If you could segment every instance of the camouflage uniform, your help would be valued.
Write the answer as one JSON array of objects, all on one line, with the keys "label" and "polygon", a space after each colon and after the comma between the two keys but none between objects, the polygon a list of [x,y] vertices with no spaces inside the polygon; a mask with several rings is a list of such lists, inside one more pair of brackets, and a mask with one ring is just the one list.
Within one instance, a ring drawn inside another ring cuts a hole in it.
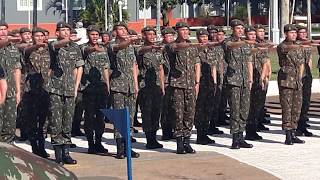
[{"label": "camouflage uniform", "polygon": [[71,132],[72,120],[74,113],[75,103],[74,94],[75,90],[74,69],[83,66],[84,64],[79,46],[74,43],[70,43],[65,47],[56,50],[53,46],[55,42],[49,43],[51,54],[51,64],[52,74],[49,81],[50,105],[49,111],[52,113],[50,117],[51,143],[57,145],[71,144]]},{"label": "camouflage uniform", "polygon": [[21,60],[21,56],[19,51],[12,43],[4,48],[0,48],[0,63],[4,70],[6,76],[8,87],[6,99],[4,104],[0,108],[0,124],[2,124],[0,139],[1,142],[6,142],[10,143],[13,142],[15,136],[16,122],[16,114],[17,110],[16,105],[16,92],[14,76],[14,71],[17,69],[22,69]]},{"label": "camouflage uniform", "polygon": [[[302,49],[290,49],[285,46],[293,44],[284,40],[278,47],[277,49],[279,60],[280,69],[278,73],[278,79],[277,77],[278,82],[280,98],[280,102],[282,109],[282,128],[285,130],[293,130],[297,129],[297,125],[299,118],[301,110],[302,100],[302,84],[299,73],[299,68],[301,64],[305,63],[305,58]],[[294,42],[295,45],[298,42]]]},{"label": "camouflage uniform", "polygon": [[174,113],[175,123],[175,134],[177,138],[182,137],[190,137],[192,128],[194,123],[195,105],[196,98],[194,89],[195,85],[195,74],[194,76],[195,65],[200,62],[199,54],[197,48],[191,47],[184,49],[175,51],[171,48],[174,43],[169,45],[171,53],[177,58],[170,60],[170,69],[171,69],[169,77],[170,86],[172,86],[173,90],[172,104]]},{"label": "camouflage uniform", "polygon": [[228,101],[230,106],[230,118],[231,126],[230,130],[231,134],[236,134],[241,133],[245,131],[246,121],[248,117],[249,108],[250,104],[250,93],[248,75],[248,63],[251,61],[249,57],[250,55],[250,48],[247,46],[243,46],[236,48],[232,49],[227,46],[227,42],[233,42],[237,41],[232,35],[230,38],[225,40],[224,45],[225,54],[227,65],[227,70],[224,79],[225,83],[227,87],[229,97]]},{"label": "camouflage uniform", "polygon": [[[133,72],[134,64],[137,64],[134,49],[132,46],[122,49],[118,51],[113,51],[113,46],[120,42],[117,41],[110,43],[111,52],[110,61],[110,68],[112,72],[110,78],[111,95],[112,107],[116,109],[122,109],[128,107],[130,115],[131,127],[132,129],[133,125],[133,120],[135,111],[136,99],[134,93],[134,79]],[[119,132],[115,131],[115,138],[122,138]]]},{"label": "camouflage uniform", "polygon": [[[92,140],[94,134],[96,139],[96,144],[101,143],[101,138],[104,131],[105,125],[104,120],[104,116],[100,110],[107,107],[108,89],[103,79],[103,75],[105,70],[110,68],[110,64],[109,59],[106,52],[95,52],[88,54],[85,53],[85,48],[91,45],[87,43],[82,46],[82,51],[84,55],[85,60],[85,64],[84,73],[82,78],[82,82],[84,82],[85,86],[83,90],[83,102],[85,111],[84,114],[84,128],[89,144]],[[99,44],[99,47],[105,49],[103,45]]]},{"label": "camouflage uniform", "polygon": [[214,81],[212,77],[211,71],[212,67],[217,65],[216,59],[216,51],[212,48],[199,48],[198,51],[199,51],[199,55],[201,62],[201,74],[199,92],[198,97],[196,102],[195,121],[195,126],[198,132],[196,133],[201,133],[206,134],[208,133],[209,123],[212,117],[213,109],[214,104],[216,103],[216,99],[214,99],[215,86]]}]

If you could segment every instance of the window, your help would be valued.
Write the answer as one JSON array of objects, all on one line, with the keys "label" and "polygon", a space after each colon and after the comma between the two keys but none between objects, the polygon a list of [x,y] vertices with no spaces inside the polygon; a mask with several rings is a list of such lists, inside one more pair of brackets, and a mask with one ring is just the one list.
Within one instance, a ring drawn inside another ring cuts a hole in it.
[{"label": "window", "polygon": [[[17,10],[20,11],[26,11],[33,10],[33,0],[17,0]],[[42,0],[37,0],[37,10],[40,11],[42,10]]]}]

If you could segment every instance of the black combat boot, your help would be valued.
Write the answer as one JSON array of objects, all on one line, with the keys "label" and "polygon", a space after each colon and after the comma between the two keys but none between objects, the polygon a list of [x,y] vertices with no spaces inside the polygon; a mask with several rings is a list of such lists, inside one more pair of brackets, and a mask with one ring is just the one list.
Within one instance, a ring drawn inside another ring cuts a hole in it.
[{"label": "black combat boot", "polygon": [[190,142],[190,137],[184,137],[184,146],[186,153],[194,154],[197,152],[191,147]]},{"label": "black combat boot", "polygon": [[305,142],[305,141],[298,138],[295,134],[296,134],[296,130],[291,130],[292,136],[292,141],[293,143],[304,144]]},{"label": "black combat boot", "polygon": [[63,149],[62,146],[64,145],[53,145],[53,146],[55,153],[55,162],[61,165],[65,164],[64,163],[62,159],[62,153]]},{"label": "black combat boot", "polygon": [[38,145],[37,140],[29,140],[30,142],[30,144],[32,148],[32,153],[38,155],[39,155],[39,149]]},{"label": "black combat boot", "polygon": [[123,159],[125,158],[124,145],[122,138],[116,138],[117,149],[117,153],[116,158],[119,159]]},{"label": "black combat boot", "polygon": [[239,144],[240,148],[252,148],[253,146],[253,145],[248,143],[244,140],[243,133],[244,132],[239,132],[238,134],[239,140]]},{"label": "black combat boot", "polygon": [[264,131],[269,131],[269,128],[265,127],[265,125],[260,122],[258,122],[257,127],[257,132]]},{"label": "black combat boot", "polygon": [[152,149],[163,148],[163,145],[158,142],[156,138],[156,132],[154,131],[150,132],[146,132],[146,134],[145,132],[147,141],[146,148],[148,149]]},{"label": "black combat boot", "polygon": [[215,142],[215,141],[211,139],[206,135],[208,133],[204,133],[201,131],[197,131],[197,138],[196,143],[198,144],[205,145],[210,144],[214,144]]},{"label": "black combat boot", "polygon": [[99,153],[108,153],[108,149],[104,148],[104,146],[102,144],[102,134],[97,135],[96,133],[95,138],[95,142],[94,147],[96,152]]},{"label": "black combat boot", "polygon": [[173,133],[171,129],[162,129],[162,140],[170,140],[174,138],[173,135]]},{"label": "black combat boot", "polygon": [[93,138],[93,133],[90,133],[86,132],[86,136],[88,143],[88,154],[95,154],[97,153],[94,144],[95,146]]},{"label": "black combat boot", "polygon": [[210,124],[207,134],[208,135],[220,134],[224,134],[224,132],[219,130],[216,126],[215,124]]},{"label": "black combat boot", "polygon": [[[139,158],[140,156],[140,154],[132,150],[131,151],[131,157],[134,158]],[[124,143],[123,142],[124,146],[124,151],[125,157],[127,157],[127,153],[126,149],[127,151],[126,147],[126,143],[124,139],[122,139]]]},{"label": "black combat boot", "polygon": [[39,152],[38,150],[40,156],[44,158],[47,158],[51,156],[46,152],[45,147],[45,139],[44,138],[40,138],[38,141],[38,146],[39,150],[38,148]]},{"label": "black combat boot", "polygon": [[185,148],[184,145],[183,137],[178,137],[176,138],[177,144],[177,149],[176,153],[179,154],[186,154]]},{"label": "black combat boot", "polygon": [[291,130],[286,130],[285,133],[286,133],[286,137],[285,144],[288,145],[293,145],[292,134]]},{"label": "black combat boot", "polygon": [[72,158],[69,153],[69,150],[70,146],[68,145],[63,145],[62,148],[63,148],[62,151],[62,159],[65,164],[77,164],[77,161],[73,159]]},{"label": "black combat boot", "polygon": [[235,133],[231,136],[234,136],[232,138],[232,142],[231,149],[240,149],[239,136],[239,134],[237,133]]},{"label": "black combat boot", "polygon": [[263,138],[257,134],[256,130],[255,125],[248,125],[246,128],[246,134],[245,139],[248,140],[254,140],[252,141],[256,140],[260,140]]}]

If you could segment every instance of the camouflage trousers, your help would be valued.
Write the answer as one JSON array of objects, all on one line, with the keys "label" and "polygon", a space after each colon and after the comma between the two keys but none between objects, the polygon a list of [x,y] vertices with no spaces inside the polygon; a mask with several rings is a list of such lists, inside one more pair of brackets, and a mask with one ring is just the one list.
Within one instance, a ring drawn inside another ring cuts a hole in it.
[{"label": "camouflage trousers", "polygon": [[138,101],[139,104],[141,109],[142,121],[142,127],[144,132],[154,132],[158,130],[159,128],[159,121],[161,112],[162,92],[160,87],[159,86],[155,86],[153,87],[145,87],[139,90]]},{"label": "camouflage trousers", "polygon": [[83,94],[82,92],[78,91],[78,92],[75,103],[75,108],[72,124],[72,131],[74,131],[74,132],[80,129],[80,125],[83,118],[84,111]]},{"label": "camouflage trousers", "polygon": [[168,86],[165,89],[165,94],[163,98],[162,104],[161,121],[161,128],[164,130],[172,131],[173,127],[174,129],[172,114],[173,114],[172,105],[172,87]]},{"label": "camouflage trousers", "polygon": [[212,117],[210,121],[210,126],[215,127],[215,125],[218,121],[223,120],[220,118],[224,118],[226,109],[227,107],[227,97],[228,99],[226,88],[221,84],[222,85],[218,85],[214,96],[214,101]]},{"label": "camouflage trousers", "polygon": [[300,115],[302,103],[302,90],[298,89],[294,89],[282,87],[279,87],[279,97],[282,110],[282,129],[284,130],[288,130],[297,129],[297,125]]},{"label": "camouflage trousers", "polygon": [[85,132],[87,135],[91,135],[95,134],[99,136],[103,134],[104,132],[105,127],[104,116],[100,109],[105,109],[107,106],[107,95],[96,93],[95,94],[89,93],[84,93],[83,95],[84,115],[84,128]]},{"label": "camouflage trousers", "polygon": [[5,102],[0,108],[0,128],[1,132],[0,137],[0,142],[12,143],[15,137],[16,123],[16,116],[17,110],[16,105],[16,101],[15,97],[10,97],[6,98]]},{"label": "camouflage trousers", "polygon": [[190,137],[194,122],[195,106],[195,98],[196,100],[195,94],[193,89],[189,89],[173,88],[173,107],[175,122],[175,131],[176,137]]},{"label": "camouflage trousers", "polygon": [[50,94],[50,103],[49,112],[51,113],[49,122],[49,126],[51,133],[51,144],[56,145],[71,144],[71,136],[72,122],[74,113],[75,105],[75,98],[71,96],[63,96],[55,94]]},{"label": "camouflage trousers", "polygon": [[213,87],[205,86],[200,86],[200,88],[197,100],[196,99],[195,116],[194,122],[195,120],[195,126],[198,132],[199,131],[200,131],[204,133],[207,133],[209,127],[209,123],[212,118],[213,108],[216,99],[214,99],[214,91]]},{"label": "camouflage trousers", "polygon": [[312,76],[311,74],[306,76],[302,79],[303,86],[302,89],[302,104],[301,113],[300,117],[303,118],[307,118],[308,112],[310,105],[311,94],[312,82]]},{"label": "camouflage trousers", "polygon": [[[134,94],[125,93],[113,91],[111,91],[111,103],[113,108],[116,109],[122,109],[126,107],[129,109],[130,118],[131,126],[131,132],[133,128],[133,120],[135,112],[136,103],[136,99],[134,95]],[[120,133],[116,130],[114,130],[114,137],[116,138],[120,138],[122,137]]]},{"label": "camouflage trousers", "polygon": [[250,104],[250,91],[249,89],[245,87],[241,87],[230,85],[227,86],[228,89],[229,101],[228,100],[230,107],[230,132],[231,134],[244,132],[245,131],[246,123],[248,117]]},{"label": "camouflage trousers", "polygon": [[261,85],[256,87],[254,87],[251,89],[250,100],[250,107],[249,114],[248,118],[247,125],[251,127],[256,128],[256,127],[258,123],[259,117],[261,117],[262,113],[263,113],[266,96],[266,91],[262,89]]}]

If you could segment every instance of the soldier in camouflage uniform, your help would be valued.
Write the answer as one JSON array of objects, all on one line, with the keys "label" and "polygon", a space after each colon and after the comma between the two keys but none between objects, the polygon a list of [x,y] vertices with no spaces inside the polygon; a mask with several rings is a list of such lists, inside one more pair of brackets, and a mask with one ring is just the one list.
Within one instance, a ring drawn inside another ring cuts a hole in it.
[{"label": "soldier in camouflage uniform", "polygon": [[163,67],[164,61],[160,46],[154,43],[156,36],[156,31],[152,26],[147,26],[141,30],[144,38],[144,45],[137,50],[138,54],[138,59],[137,59],[141,76],[141,80],[139,93],[138,98],[139,105],[141,109],[142,119],[142,128],[146,135],[147,142],[146,147],[148,149],[154,149],[164,147],[156,140],[156,133],[159,128],[159,122],[161,111],[162,102],[162,97],[165,93],[164,86],[164,72]]},{"label": "soldier in camouflage uniform", "polygon": [[213,106],[215,102],[214,96],[214,92],[216,88],[217,82],[217,77],[216,64],[217,66],[216,57],[216,52],[213,47],[208,46],[208,35],[209,35],[208,31],[203,28],[197,30],[196,34],[197,36],[198,42],[202,44],[202,46],[198,48],[199,55],[201,62],[201,72],[200,85],[198,97],[196,102],[195,121],[195,126],[197,130],[197,144],[201,144],[204,145],[208,144],[215,143],[215,141],[210,139],[207,135],[209,126],[210,119],[212,118]]},{"label": "soldier in camouflage uniform", "polygon": [[296,26],[291,24],[284,25],[284,30],[286,38],[283,42],[278,45],[277,49],[280,69],[278,75],[279,97],[282,110],[282,129],[285,130],[286,136],[285,145],[291,145],[294,143],[304,143],[304,141],[299,139],[295,134],[297,127],[298,120],[299,120],[302,102],[302,75],[303,77],[305,59],[303,46],[298,44],[299,42],[296,41],[297,35],[297,30]]},{"label": "soldier in camouflage uniform", "polygon": [[[263,138],[257,134],[257,123],[264,106],[264,99],[266,95],[266,91],[264,85],[266,74],[267,72],[268,74],[268,67],[267,65],[269,58],[267,55],[266,50],[259,49],[259,51],[258,51],[252,55],[253,73],[253,80],[250,97],[250,107],[246,128],[246,134],[245,139],[250,140],[260,140]],[[255,42],[256,40],[256,30],[254,27],[250,26],[245,29],[246,37],[247,40]],[[253,45],[248,45],[252,48],[256,48],[256,44],[251,44]]]},{"label": "soldier in camouflage uniform", "polygon": [[[110,43],[110,68],[112,72],[110,79],[110,84],[112,104],[113,108],[118,109],[122,109],[126,107],[129,109],[131,124],[132,129],[133,123],[132,125],[135,111],[136,98],[138,94],[138,66],[136,60],[134,49],[132,45],[139,38],[136,36],[128,36],[128,29],[126,23],[120,22],[114,25],[114,30],[117,34],[114,42]],[[117,158],[121,159],[125,158],[124,140],[121,136],[119,132],[115,130],[115,137],[117,145]],[[139,154],[133,151],[132,152],[132,157],[139,157]]]},{"label": "soldier in camouflage uniform", "polygon": [[28,138],[32,147],[32,151],[33,153],[45,158],[50,157],[45,150],[45,140],[43,131],[43,127],[48,117],[49,113],[49,95],[47,91],[48,87],[48,82],[50,74],[50,55],[47,43],[45,43],[45,35],[43,30],[38,28],[34,28],[32,32],[34,45],[33,45],[24,49],[25,55],[26,74],[25,93],[23,97],[23,100],[26,104],[23,109],[24,114],[23,118],[26,125],[27,135]]},{"label": "soldier in camouflage uniform", "polygon": [[169,45],[170,53],[176,57],[170,61],[170,70],[169,79],[170,85],[173,89],[173,95],[172,100],[175,119],[175,133],[177,141],[177,154],[194,153],[196,152],[190,145],[190,137],[194,122],[195,104],[196,98],[198,94],[199,90],[201,69],[200,59],[198,53],[197,47],[193,46],[189,39],[189,25],[183,22],[177,22],[176,27],[178,37],[173,43]]},{"label": "soldier in camouflage uniform", "polygon": [[21,71],[22,67],[21,62],[21,56],[19,51],[13,44],[11,40],[7,38],[8,30],[8,25],[5,21],[0,21],[0,38],[7,42],[1,43],[0,56],[0,65],[3,67],[8,84],[8,88],[4,105],[0,107],[0,124],[2,124],[2,128],[0,130],[0,141],[3,142],[12,143],[15,137],[17,105],[20,103],[21,97]]},{"label": "soldier in camouflage uniform", "polygon": [[81,81],[85,84],[85,88],[83,90],[83,102],[85,111],[84,116],[85,121],[84,124],[85,133],[87,138],[89,148],[88,151],[89,154],[102,153],[107,153],[109,150],[105,149],[101,143],[104,131],[105,125],[104,120],[104,116],[100,110],[106,108],[107,104],[107,100],[109,93],[109,74],[108,69],[110,68],[110,64],[108,56],[106,47],[102,44],[98,43],[99,35],[100,31],[98,27],[92,25],[87,28],[87,32],[89,39],[88,43],[83,44],[82,49],[83,56],[85,60],[84,74]]},{"label": "soldier in camouflage uniform", "polygon": [[164,46],[163,51],[164,62],[163,66],[165,78],[165,94],[163,98],[162,105],[163,103],[161,117],[162,138],[162,140],[169,140],[174,138],[173,136],[174,124],[172,116],[172,89],[170,85],[169,84],[170,62],[172,58],[175,58],[175,56],[171,56],[168,49],[168,44],[169,44],[174,41],[174,36],[176,32],[175,32],[173,28],[169,27],[165,28],[161,32],[163,39],[162,43],[160,44]]},{"label": "soldier in camouflage uniform", "polygon": [[231,149],[248,148],[254,147],[250,144],[246,143],[243,136],[243,132],[245,131],[246,121],[248,117],[249,108],[250,102],[250,92],[252,81],[252,64],[250,55],[250,49],[241,37],[243,35],[243,31],[244,25],[242,21],[236,19],[231,21],[231,25],[233,33],[230,38],[226,39],[223,45],[225,52],[226,59],[227,65],[227,70],[224,78],[227,88],[229,97],[228,101],[230,106],[230,122],[231,126],[230,131],[233,137]]},{"label": "soldier in camouflage uniform", "polygon": [[[3,67],[0,64],[0,106],[4,104],[2,103],[4,103],[6,98],[7,88],[8,88],[5,74]],[[0,123],[0,129],[2,129],[2,120]]]},{"label": "soldier in camouflage uniform", "polygon": [[49,47],[51,55],[51,67],[52,73],[49,82],[49,86],[48,90],[50,94],[50,107],[49,109],[51,113],[50,120],[51,142],[54,148],[56,160],[57,163],[76,164],[76,160],[72,159],[69,154],[69,150],[71,142],[72,119],[74,114],[75,102],[83,70],[84,63],[79,46],[70,39],[70,33],[71,29],[70,25],[64,22],[57,22],[56,33],[58,37],[57,41],[50,42]]},{"label": "soldier in camouflage uniform", "polygon": [[[307,130],[306,123],[308,119],[308,112],[310,105],[311,94],[312,80],[312,75],[311,71],[312,67],[312,48],[307,46],[304,50],[305,62],[304,66],[305,70],[302,81],[303,86],[302,89],[302,106],[301,111],[300,118],[298,122],[298,126],[297,128],[296,135],[300,136],[298,135],[312,136],[313,134]],[[307,37],[307,27],[302,26],[298,26],[298,32],[297,39],[302,42],[308,40]]]}]

